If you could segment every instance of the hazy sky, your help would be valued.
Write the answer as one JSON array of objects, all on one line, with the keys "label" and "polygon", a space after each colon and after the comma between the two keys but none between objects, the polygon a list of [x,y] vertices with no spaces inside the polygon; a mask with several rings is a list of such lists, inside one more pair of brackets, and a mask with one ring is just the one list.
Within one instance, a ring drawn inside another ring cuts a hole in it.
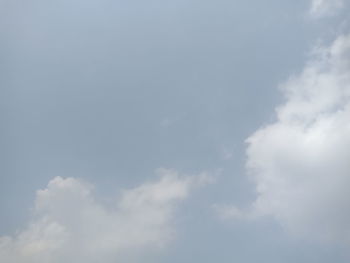
[{"label": "hazy sky", "polygon": [[115,263],[119,262],[168,263],[296,262],[309,263],[349,262],[350,230],[350,44],[349,0],[245,0],[174,0],[129,1],[91,0],[0,0],[0,261],[6,263]]}]

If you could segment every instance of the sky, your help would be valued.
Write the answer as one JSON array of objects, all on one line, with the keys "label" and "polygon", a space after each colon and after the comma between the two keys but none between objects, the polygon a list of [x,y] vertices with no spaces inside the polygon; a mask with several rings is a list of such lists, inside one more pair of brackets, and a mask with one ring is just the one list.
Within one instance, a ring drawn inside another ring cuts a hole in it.
[{"label": "sky", "polygon": [[349,262],[350,230],[350,161],[350,4],[348,0],[245,0],[176,0],[127,1],[93,0],[0,0],[0,262],[11,263],[120,263],[174,263],[291,262],[310,263]]}]

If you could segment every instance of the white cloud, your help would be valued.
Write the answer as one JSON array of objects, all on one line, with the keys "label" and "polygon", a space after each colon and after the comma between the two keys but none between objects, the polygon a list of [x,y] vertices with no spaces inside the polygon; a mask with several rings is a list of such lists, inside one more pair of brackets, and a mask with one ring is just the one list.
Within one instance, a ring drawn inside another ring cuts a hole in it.
[{"label": "white cloud", "polygon": [[345,2],[344,0],[312,0],[311,4],[310,13],[313,17],[320,17],[334,14],[337,11],[344,6]]},{"label": "white cloud", "polygon": [[196,176],[181,176],[174,171],[162,169],[158,170],[160,178],[157,182],[146,183],[136,188],[124,191],[114,207],[107,207],[95,200],[92,186],[78,179],[57,177],[50,181],[46,189],[37,191],[35,206],[36,217],[25,230],[21,231],[10,237],[0,237],[0,262],[13,263],[45,263],[82,262],[86,263],[103,262],[107,263],[121,260],[122,254],[132,249],[134,255],[137,249],[160,248],[174,237],[174,231],[172,224],[175,207],[178,202],[186,198],[193,187],[210,182],[212,178],[204,174]]},{"label": "white cloud", "polygon": [[300,75],[292,77],[281,87],[286,97],[286,102],[276,109],[277,117],[276,122],[261,128],[248,138],[247,159],[247,169],[250,177],[256,186],[257,198],[251,208],[250,212],[243,212],[230,207],[221,210],[221,215],[228,217],[248,218],[265,215],[273,216],[292,234],[322,241],[339,241],[350,242],[350,97],[350,35],[338,37],[330,47],[324,48],[318,48],[313,59],[309,61]]},{"label": "white cloud", "polygon": [[214,210],[219,216],[222,220],[229,220],[233,218],[235,219],[246,220],[253,219],[252,213],[243,211],[234,206],[230,205],[222,205],[214,204],[212,208],[214,209]]}]

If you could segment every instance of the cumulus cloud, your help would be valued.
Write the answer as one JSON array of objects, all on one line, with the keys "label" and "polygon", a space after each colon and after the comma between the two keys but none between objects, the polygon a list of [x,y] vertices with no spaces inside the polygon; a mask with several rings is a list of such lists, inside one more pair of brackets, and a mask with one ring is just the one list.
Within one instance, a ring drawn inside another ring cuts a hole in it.
[{"label": "cumulus cloud", "polygon": [[276,109],[276,122],[261,128],[247,139],[247,170],[249,175],[256,187],[257,197],[249,212],[245,212],[232,207],[223,207],[219,212],[224,216],[234,218],[249,218],[267,215],[276,218],[290,233],[317,240],[350,242],[350,96],[350,35],[344,35],[339,37],[328,47],[317,48],[313,57],[306,65],[300,74],[292,77],[281,87],[286,99],[285,103]]},{"label": "cumulus cloud", "polygon": [[108,263],[120,260],[123,253],[132,249],[134,255],[137,249],[160,248],[174,237],[174,231],[172,224],[173,215],[177,203],[186,198],[193,187],[211,182],[211,177],[204,174],[196,176],[182,176],[171,170],[159,169],[158,173],[160,177],[158,181],[144,184],[136,188],[123,191],[120,199],[116,201],[114,207],[107,207],[99,202],[93,197],[93,186],[76,178],[65,178],[57,177],[50,181],[46,189],[37,191],[35,205],[35,219],[23,230],[12,236],[0,237],[0,261],[10,263],[46,263],[81,262],[88,263],[103,262]]},{"label": "cumulus cloud", "polygon": [[312,0],[311,4],[310,13],[313,17],[320,17],[334,14],[335,12],[344,6],[345,2],[344,0]]}]

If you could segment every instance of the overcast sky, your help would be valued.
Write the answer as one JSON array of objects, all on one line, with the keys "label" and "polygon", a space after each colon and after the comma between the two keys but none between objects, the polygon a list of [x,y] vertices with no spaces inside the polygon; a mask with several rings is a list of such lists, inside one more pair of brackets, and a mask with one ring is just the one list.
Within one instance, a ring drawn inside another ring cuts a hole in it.
[{"label": "overcast sky", "polygon": [[141,263],[230,263],[234,262],[251,263],[261,262],[278,263],[344,263],[350,260],[350,104],[350,5],[348,0],[245,0],[153,0],[149,1],[73,0],[0,0],[0,261],[6,263],[117,263],[122,262]]}]

